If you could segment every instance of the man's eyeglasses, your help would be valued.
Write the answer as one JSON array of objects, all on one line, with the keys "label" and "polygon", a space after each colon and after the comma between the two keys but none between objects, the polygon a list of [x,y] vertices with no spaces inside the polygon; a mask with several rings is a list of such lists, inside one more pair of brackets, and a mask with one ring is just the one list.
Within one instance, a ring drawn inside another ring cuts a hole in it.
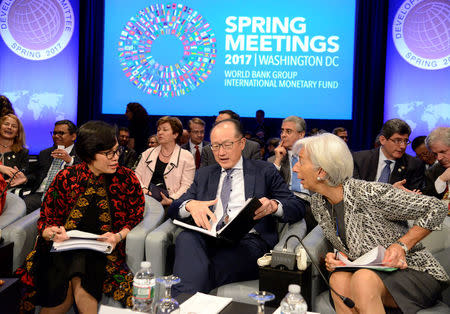
[{"label": "man's eyeglasses", "polygon": [[112,150],[105,152],[100,152],[99,154],[105,155],[109,160],[113,159],[115,155],[120,155],[121,152],[120,148],[115,149],[117,150]]},{"label": "man's eyeglasses", "polygon": [[234,143],[238,142],[243,139],[241,138],[237,140],[232,142],[227,142],[220,144],[211,144],[211,149],[216,152],[219,151],[220,147],[221,147],[225,150],[231,150],[233,147]]},{"label": "man's eyeglasses", "polygon": [[197,131],[199,130],[194,130],[196,131],[190,131],[190,133],[196,134],[200,135],[205,133],[205,131],[203,130]]},{"label": "man's eyeglasses", "polygon": [[287,133],[285,134],[290,135],[296,131],[292,129],[281,129],[280,134]]},{"label": "man's eyeglasses", "polygon": [[412,142],[408,139],[393,139],[389,138],[388,140],[392,141],[394,144],[399,145],[403,144],[407,146],[408,145]]},{"label": "man's eyeglasses", "polygon": [[53,136],[59,136],[57,135],[61,136],[65,136],[64,135],[69,133],[70,132],[56,131],[52,131],[49,133]]}]

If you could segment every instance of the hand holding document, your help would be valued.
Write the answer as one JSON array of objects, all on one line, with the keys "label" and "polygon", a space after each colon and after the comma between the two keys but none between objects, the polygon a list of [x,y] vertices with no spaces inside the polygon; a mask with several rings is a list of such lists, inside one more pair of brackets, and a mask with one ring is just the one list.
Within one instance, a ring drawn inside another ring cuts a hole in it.
[{"label": "hand holding document", "polygon": [[95,250],[109,255],[112,251],[112,246],[109,242],[97,241],[100,239],[104,239],[99,235],[95,234],[81,231],[77,230],[71,230],[66,232],[69,237],[69,239],[62,242],[54,242],[52,247],[51,252],[57,252],[71,250],[82,249],[86,249]]},{"label": "hand holding document", "polygon": [[337,266],[336,269],[343,268],[365,268],[384,271],[393,271],[398,269],[396,268],[385,266],[382,263],[386,249],[380,245],[376,247],[352,262],[347,259],[344,255],[337,251],[337,259],[341,261],[346,265],[342,266]]}]

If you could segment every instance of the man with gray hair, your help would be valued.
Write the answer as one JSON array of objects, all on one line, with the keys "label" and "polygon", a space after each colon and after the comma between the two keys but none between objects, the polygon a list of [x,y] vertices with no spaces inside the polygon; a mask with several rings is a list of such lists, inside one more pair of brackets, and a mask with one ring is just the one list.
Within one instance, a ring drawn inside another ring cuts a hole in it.
[{"label": "man with gray hair", "polygon": [[400,119],[392,119],[385,122],[381,129],[379,139],[381,147],[370,150],[366,150],[353,153],[354,163],[354,178],[369,181],[376,181],[393,184],[394,186],[411,190],[417,190],[422,188],[425,169],[421,161],[405,153],[407,145],[410,144],[409,136],[411,133],[411,128],[406,122]]},{"label": "man with gray hair", "polygon": [[438,127],[429,134],[425,140],[425,144],[430,151],[435,154],[438,161],[439,162],[428,169],[425,173],[426,186],[423,192],[424,194],[434,196],[449,202],[449,195],[450,169],[450,127]]},{"label": "man with gray hair", "polygon": [[267,159],[267,161],[273,163],[288,186],[291,191],[298,197],[304,200],[308,203],[306,207],[305,220],[307,225],[308,231],[315,227],[316,223],[310,211],[309,204],[310,198],[309,191],[304,188],[297,176],[292,169],[294,165],[298,162],[298,156],[292,153],[292,148],[297,141],[305,137],[306,129],[306,123],[303,118],[296,116],[289,116],[283,120],[281,128],[281,141],[274,151],[275,155]]}]

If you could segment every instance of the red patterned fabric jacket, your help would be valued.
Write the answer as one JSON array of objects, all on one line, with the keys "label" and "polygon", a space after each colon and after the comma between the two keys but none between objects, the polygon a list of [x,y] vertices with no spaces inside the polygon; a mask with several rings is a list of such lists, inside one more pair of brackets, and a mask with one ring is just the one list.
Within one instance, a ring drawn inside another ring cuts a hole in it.
[{"label": "red patterned fabric jacket", "polygon": [[[58,173],[48,190],[43,202],[39,219],[37,224],[38,232],[41,236],[44,229],[50,226],[64,226],[80,195],[85,192],[89,179],[100,180],[102,176],[107,177],[106,183],[107,195],[112,221],[112,228],[111,232],[116,233],[126,227],[130,230],[142,220],[144,211],[145,201],[139,181],[132,170],[119,166],[114,174],[108,175],[101,175],[97,179],[89,169],[86,163],[81,163],[65,169]],[[131,298],[131,284],[133,277],[126,264],[125,257],[125,241],[121,241],[116,247],[112,254],[108,256],[107,277],[103,285],[103,292],[125,305],[130,306]],[[21,307],[21,312],[28,312],[34,308],[34,297],[35,293],[32,266],[32,252],[27,258],[24,267],[19,268],[16,272],[24,285],[23,296]]]}]

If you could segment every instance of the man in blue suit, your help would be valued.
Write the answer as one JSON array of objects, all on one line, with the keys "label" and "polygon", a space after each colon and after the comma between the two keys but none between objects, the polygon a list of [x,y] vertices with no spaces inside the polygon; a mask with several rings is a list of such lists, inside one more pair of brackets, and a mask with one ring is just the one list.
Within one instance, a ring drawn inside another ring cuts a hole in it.
[{"label": "man in blue suit", "polygon": [[293,195],[273,164],[262,161],[242,159],[242,154],[245,144],[239,121],[229,119],[217,123],[211,131],[211,147],[218,164],[199,169],[189,190],[180,198],[174,201],[167,214],[172,218],[180,219],[192,217],[197,225],[209,230],[225,219],[232,219],[248,198],[257,197],[263,205],[255,211],[256,226],[238,242],[231,245],[218,242],[213,238],[194,231],[187,230],[179,234],[176,241],[175,252],[174,275],[181,277],[181,283],[173,287],[174,296],[184,292],[193,293],[198,291],[206,293],[218,286],[232,282],[256,279],[258,275],[257,259],[274,247],[277,241],[276,220],[292,223],[300,220],[304,217],[305,207],[303,201]]}]

